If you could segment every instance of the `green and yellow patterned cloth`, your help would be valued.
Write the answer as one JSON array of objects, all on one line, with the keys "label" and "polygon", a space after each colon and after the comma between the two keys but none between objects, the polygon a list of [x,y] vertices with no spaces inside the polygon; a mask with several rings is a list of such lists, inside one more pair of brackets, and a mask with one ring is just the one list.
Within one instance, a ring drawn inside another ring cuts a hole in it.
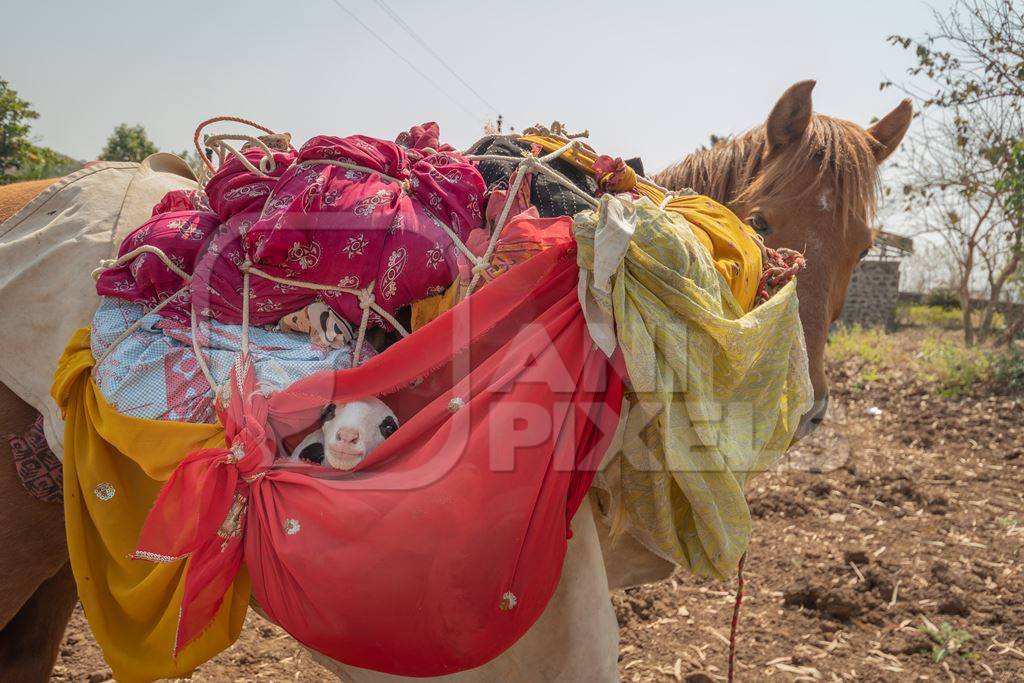
[{"label": "green and yellow patterned cloth", "polygon": [[[752,524],[743,489],[752,474],[766,470],[787,448],[802,416],[811,406],[812,396],[795,286],[792,281],[765,303],[745,314],[704,248],[682,216],[661,210],[647,198],[605,195],[595,210],[578,213],[573,222],[581,271],[581,298],[596,341],[602,348],[602,319],[622,351],[632,386],[620,455],[612,461],[613,505],[622,505],[629,532],[655,553],[704,576],[725,577],[733,572],[748,543]],[[708,211],[722,208],[707,199]]]}]

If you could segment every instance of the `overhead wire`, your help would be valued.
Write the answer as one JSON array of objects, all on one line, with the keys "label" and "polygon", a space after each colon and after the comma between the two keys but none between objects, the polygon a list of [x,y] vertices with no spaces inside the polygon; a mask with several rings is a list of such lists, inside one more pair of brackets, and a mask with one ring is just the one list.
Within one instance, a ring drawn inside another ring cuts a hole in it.
[{"label": "overhead wire", "polygon": [[488,101],[439,54],[425,41],[415,29],[411,26],[394,10],[383,0],[375,0],[378,6],[382,9],[412,38],[486,107],[497,115],[501,111]]},{"label": "overhead wire", "polygon": [[333,3],[392,53],[401,60],[420,77],[431,85],[453,103],[477,121],[482,122],[486,119],[470,109],[452,95],[433,79],[426,74],[381,36],[338,0],[332,0]]}]

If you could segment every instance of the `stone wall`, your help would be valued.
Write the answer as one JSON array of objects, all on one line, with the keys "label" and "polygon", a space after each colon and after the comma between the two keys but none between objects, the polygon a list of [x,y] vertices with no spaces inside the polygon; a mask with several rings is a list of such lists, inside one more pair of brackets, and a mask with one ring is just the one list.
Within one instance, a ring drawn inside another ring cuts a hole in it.
[{"label": "stone wall", "polygon": [[839,321],[846,325],[858,324],[864,327],[882,326],[891,329],[895,324],[895,316],[899,293],[899,260],[864,260],[855,269],[848,289],[844,308]]}]

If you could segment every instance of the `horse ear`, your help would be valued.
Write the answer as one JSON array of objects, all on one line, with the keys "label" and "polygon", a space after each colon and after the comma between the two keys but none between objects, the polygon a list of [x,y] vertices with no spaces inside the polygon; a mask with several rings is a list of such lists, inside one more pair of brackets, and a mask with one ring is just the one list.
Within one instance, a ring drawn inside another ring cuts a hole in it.
[{"label": "horse ear", "polygon": [[776,150],[801,139],[810,123],[812,112],[812,101],[811,92],[816,84],[815,80],[805,80],[792,85],[781,97],[772,110],[766,122],[767,136],[769,150]]},{"label": "horse ear", "polygon": [[908,98],[902,101],[897,107],[868,129],[867,133],[879,144],[875,147],[875,156],[878,163],[882,162],[895,151],[908,129],[913,117],[912,101]]}]

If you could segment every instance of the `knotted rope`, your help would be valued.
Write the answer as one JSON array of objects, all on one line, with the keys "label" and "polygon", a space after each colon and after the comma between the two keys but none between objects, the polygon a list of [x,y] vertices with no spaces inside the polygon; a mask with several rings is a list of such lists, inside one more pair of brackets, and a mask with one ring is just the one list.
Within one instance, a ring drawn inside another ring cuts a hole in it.
[{"label": "knotted rope", "polygon": [[[259,176],[267,176],[276,169],[276,165],[271,148],[260,138],[241,134],[218,134],[204,138],[205,146],[215,151],[218,156],[218,165],[222,164],[228,153],[234,156],[250,172]],[[258,168],[252,165],[242,152],[227,143],[228,140],[243,141],[260,149],[265,154],[260,160],[260,164]]]},{"label": "knotted rope", "polygon": [[[193,142],[197,155],[203,165],[199,180],[200,187],[204,186],[209,177],[216,172],[203,147],[207,147],[218,155],[218,165],[222,163],[227,153],[235,156],[249,170],[258,175],[266,175],[274,170],[273,154],[269,146],[258,137],[241,134],[233,134],[206,136],[203,140],[203,145],[199,144],[203,129],[214,123],[227,122],[238,123],[252,127],[270,136],[278,136],[273,130],[249,119],[232,116],[217,116],[205,120],[199,123],[194,131]],[[244,141],[260,148],[264,153],[259,169],[251,165],[242,153],[227,144],[226,140]],[[294,150],[288,136],[288,149]],[[270,170],[264,168],[269,158]]]},{"label": "knotted rope", "polygon": [[755,306],[765,302],[776,292],[795,277],[806,267],[805,257],[799,252],[785,248],[774,249],[763,246],[763,259],[762,272],[755,301]]}]

